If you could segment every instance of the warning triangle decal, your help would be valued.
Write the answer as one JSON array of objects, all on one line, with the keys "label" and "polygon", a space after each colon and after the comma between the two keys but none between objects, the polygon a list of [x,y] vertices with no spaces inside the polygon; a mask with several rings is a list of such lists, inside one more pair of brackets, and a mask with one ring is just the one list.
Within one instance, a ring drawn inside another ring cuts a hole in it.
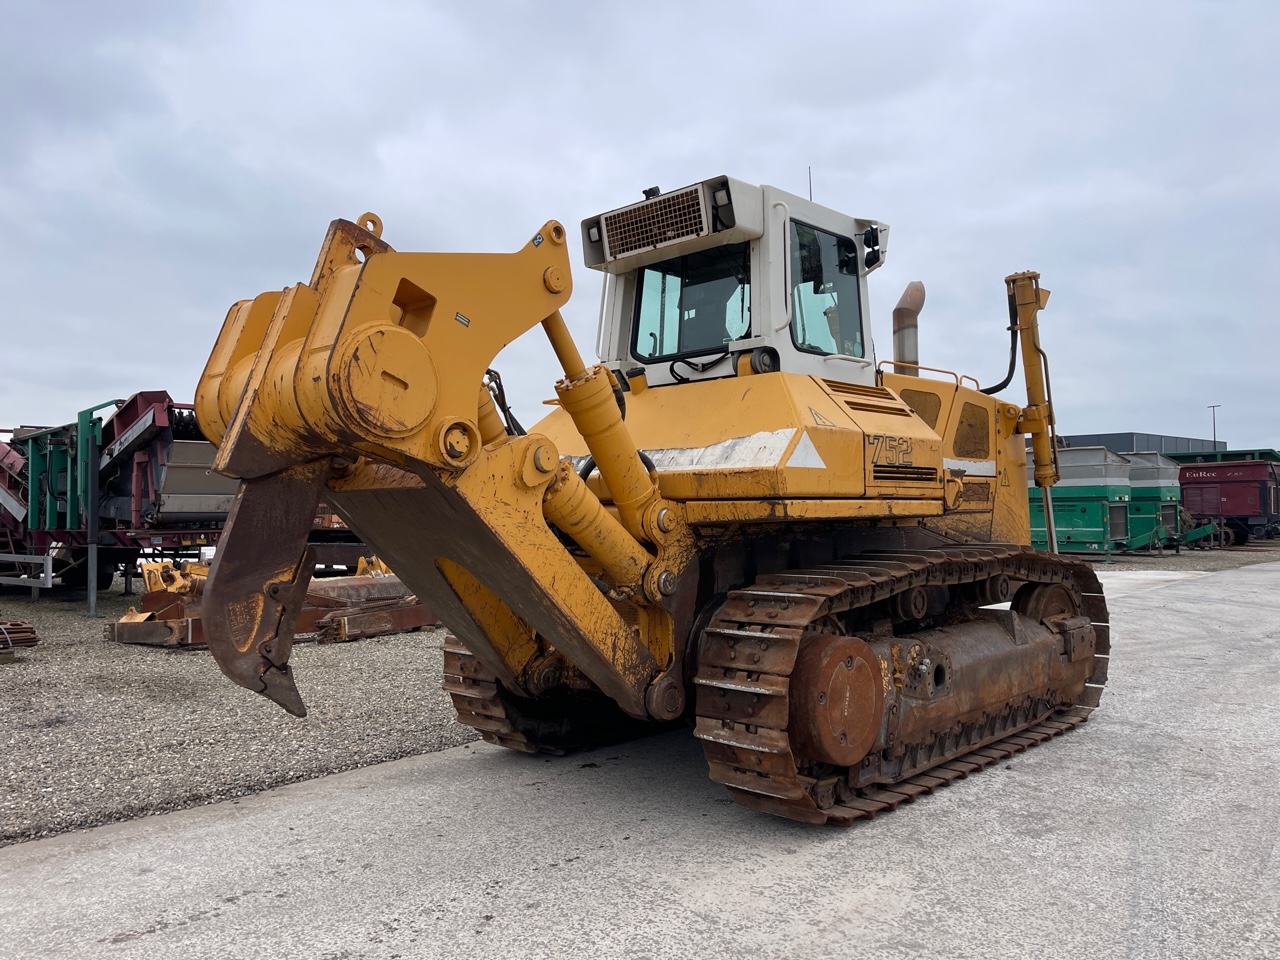
[{"label": "warning triangle decal", "polygon": [[809,411],[816,425],[832,426],[836,425],[810,405]]}]

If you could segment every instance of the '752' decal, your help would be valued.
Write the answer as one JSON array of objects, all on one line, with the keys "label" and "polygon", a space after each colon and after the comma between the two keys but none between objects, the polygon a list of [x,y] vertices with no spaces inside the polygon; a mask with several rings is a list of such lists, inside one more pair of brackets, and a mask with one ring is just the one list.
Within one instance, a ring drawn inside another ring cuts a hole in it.
[{"label": "'752' decal", "polygon": [[912,438],[885,435],[869,435],[866,440],[872,448],[872,464],[911,466],[913,443]]}]

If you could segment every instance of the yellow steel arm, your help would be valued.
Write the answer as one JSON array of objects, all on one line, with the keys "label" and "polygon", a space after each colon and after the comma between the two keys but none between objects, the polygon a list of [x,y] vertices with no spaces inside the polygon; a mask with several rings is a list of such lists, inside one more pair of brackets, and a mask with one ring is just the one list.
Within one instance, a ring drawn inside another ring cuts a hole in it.
[{"label": "yellow steel arm", "polygon": [[[222,472],[248,479],[276,471],[308,454],[313,458],[357,448],[400,463],[416,461],[451,470],[461,470],[476,458],[481,446],[477,388],[497,353],[509,342],[556,312],[570,296],[569,267],[563,227],[551,221],[519,252],[512,255],[399,253],[353,223],[338,220],[330,229],[311,284],[296,286],[232,308],[205,371],[197,397],[197,417],[221,440],[220,411],[237,407],[242,423],[230,422],[215,465]],[[264,310],[262,303],[274,305],[263,335],[250,345]],[[235,375],[246,354],[255,356],[246,381]],[[242,440],[246,428],[256,442]]]},{"label": "yellow steel arm", "polygon": [[1007,292],[1016,315],[1016,323],[1021,345],[1028,403],[1021,416],[1020,431],[1031,435],[1035,468],[1034,475],[1037,486],[1050,487],[1058,481],[1057,459],[1052,437],[1054,415],[1048,392],[1048,380],[1043,351],[1039,342],[1038,314],[1047,304],[1051,292],[1039,286],[1039,272],[1030,271],[1006,277]]},{"label": "yellow steel arm", "polygon": [[1039,343],[1038,313],[1047,306],[1051,292],[1040,287],[1038,272],[1028,271],[1006,277],[1007,291],[1016,330],[1020,339],[1028,403],[1023,410],[1017,426],[1018,431],[1031,435],[1035,483],[1041,490],[1049,551],[1057,553],[1058,549],[1051,489],[1059,480],[1054,413],[1052,405],[1046,357]]},{"label": "yellow steel arm", "polygon": [[[524,669],[550,645],[569,659],[629,714],[646,717],[646,691],[672,660],[672,627],[664,606],[675,585],[686,527],[665,508],[618,411],[606,370],[583,364],[558,312],[572,291],[564,229],[552,220],[515,255],[397,253],[380,240],[378,218],[366,213],[361,224],[334,221],[310,282],[235,305],[229,313],[197,392],[197,414],[208,435],[220,441],[215,468],[243,480],[205,593],[209,644],[224,673],[298,713],[303,710],[287,664],[295,602],[306,589],[305,523],[322,491],[335,508],[419,594],[454,597],[449,624],[502,681],[519,690]],[[501,348],[539,323],[546,331],[567,374],[555,389],[591,451],[619,510],[616,518],[570,468],[547,437],[506,437],[486,392],[476,388]],[[590,555],[601,572],[594,579],[549,528],[548,518]],[[642,629],[612,601],[624,598],[655,608]],[[387,486],[386,468],[418,479]]]}]

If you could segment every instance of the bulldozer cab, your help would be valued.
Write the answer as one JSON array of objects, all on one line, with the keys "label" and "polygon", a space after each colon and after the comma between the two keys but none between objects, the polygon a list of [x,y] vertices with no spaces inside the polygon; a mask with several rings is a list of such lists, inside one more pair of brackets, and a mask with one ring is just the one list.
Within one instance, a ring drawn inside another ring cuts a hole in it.
[{"label": "bulldozer cab", "polygon": [[654,386],[777,371],[814,375],[830,381],[870,385],[875,383],[875,359],[868,321],[866,276],[883,262],[889,228],[883,224],[851,217],[770,186],[757,186],[727,177],[717,177],[664,194],[651,187],[642,202],[586,219],[581,226],[586,265],[606,273],[600,322],[600,354],[608,366],[629,376],[642,371],[649,386]]}]

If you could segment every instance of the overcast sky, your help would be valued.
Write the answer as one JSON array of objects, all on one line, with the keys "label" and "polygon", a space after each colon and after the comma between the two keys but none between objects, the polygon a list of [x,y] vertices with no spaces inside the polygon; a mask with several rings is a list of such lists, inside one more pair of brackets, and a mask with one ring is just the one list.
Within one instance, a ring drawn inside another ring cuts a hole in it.
[{"label": "overcast sky", "polygon": [[[1209,404],[1218,402],[1218,435],[1238,447],[1280,447],[1280,238],[1280,3],[1270,2],[711,3],[282,3],[0,2],[0,219],[10,240],[0,266],[0,425],[66,423],[84,406],[158,387],[187,402],[230,303],[307,279],[328,221],[373,210],[385,219],[385,238],[400,250],[514,251],[549,217],[565,221],[575,242],[581,218],[639,199],[644,186],[672,188],[722,173],[804,194],[812,164],[815,201],[892,225],[888,262],[870,280],[879,356],[891,355],[890,310],[908,279],[924,280],[929,294],[920,327],[921,361],[996,382],[1007,364],[1003,276],[1036,268],[1054,295],[1043,320],[1061,432],[1143,431],[1209,437]],[[554,359],[535,329],[500,359],[521,420],[536,421],[555,377]],[[585,352],[594,344],[599,275],[580,267],[567,317]]]}]

